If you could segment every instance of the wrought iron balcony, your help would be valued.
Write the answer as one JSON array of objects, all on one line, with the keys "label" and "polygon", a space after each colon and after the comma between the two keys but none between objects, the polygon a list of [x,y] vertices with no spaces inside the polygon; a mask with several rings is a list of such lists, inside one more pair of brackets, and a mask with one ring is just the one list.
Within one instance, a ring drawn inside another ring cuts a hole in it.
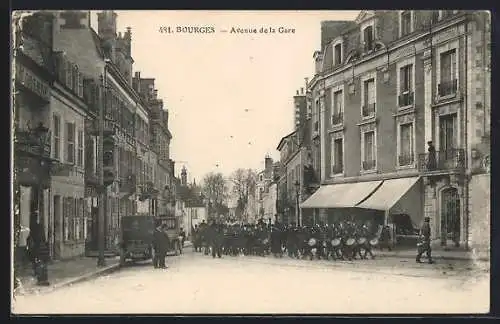
[{"label": "wrought iron balcony", "polygon": [[442,82],[438,85],[438,94],[440,97],[453,95],[456,94],[458,88],[457,79],[453,79],[453,80]]},{"label": "wrought iron balcony", "polygon": [[15,148],[17,153],[26,154],[46,158],[50,158],[51,150],[50,137],[47,136],[47,138],[43,140],[39,138],[31,131],[20,130],[15,133],[15,137],[16,135]]},{"label": "wrought iron balcony", "polygon": [[442,171],[461,171],[465,169],[465,153],[464,149],[458,148],[456,149],[451,149],[443,151],[437,151],[434,153],[427,153],[419,154],[419,162],[418,166],[420,172],[427,173],[437,172]]},{"label": "wrought iron balcony", "polygon": [[365,171],[374,169],[376,164],[376,160],[366,160],[368,161],[363,161],[362,166]]},{"label": "wrought iron balcony", "polygon": [[120,189],[119,189],[121,193],[127,193],[131,194],[135,192],[136,192],[137,182],[136,175],[131,173],[129,173],[125,178],[121,178],[120,181]]},{"label": "wrought iron balcony", "polygon": [[365,117],[370,117],[375,115],[375,103],[371,103],[363,106],[362,111],[362,116]]},{"label": "wrought iron balcony", "polygon": [[399,107],[404,107],[413,105],[414,101],[414,93],[412,92],[405,92],[407,93],[403,93],[398,96],[398,101]]},{"label": "wrought iron balcony", "polygon": [[339,174],[343,173],[343,165],[341,164],[336,164],[338,165],[333,165],[332,168],[332,174]]},{"label": "wrought iron balcony", "polygon": [[335,113],[331,116],[331,119],[332,125],[341,125],[343,122],[343,113],[344,112],[340,111]]},{"label": "wrought iron balcony", "polygon": [[405,166],[412,165],[414,162],[414,154],[412,153],[403,153],[398,156],[398,160],[399,166]]}]

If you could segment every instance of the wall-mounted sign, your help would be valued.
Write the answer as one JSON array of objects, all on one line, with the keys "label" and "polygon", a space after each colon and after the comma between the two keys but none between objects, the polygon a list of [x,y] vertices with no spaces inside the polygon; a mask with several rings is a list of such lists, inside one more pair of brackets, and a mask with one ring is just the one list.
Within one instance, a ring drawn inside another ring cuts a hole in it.
[{"label": "wall-mounted sign", "polygon": [[36,94],[40,97],[47,101],[50,101],[50,94],[49,85],[31,71],[24,66],[18,64],[16,70],[16,81],[20,84]]}]

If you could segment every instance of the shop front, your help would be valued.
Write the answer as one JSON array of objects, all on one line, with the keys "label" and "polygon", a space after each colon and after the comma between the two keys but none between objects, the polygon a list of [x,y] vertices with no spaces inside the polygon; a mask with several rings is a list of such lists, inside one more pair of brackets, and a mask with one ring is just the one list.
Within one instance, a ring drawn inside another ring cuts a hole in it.
[{"label": "shop front", "polygon": [[384,225],[391,227],[394,241],[404,241],[407,237],[414,240],[418,233],[418,229],[423,219],[423,200],[422,195],[423,187],[419,177],[408,177],[410,178],[387,179],[383,180],[351,183],[344,183],[325,185],[318,190],[301,205],[302,210],[313,210],[313,218],[316,223],[320,222],[328,224],[332,224],[343,221],[350,221],[365,224],[370,224],[375,230],[379,230]]}]

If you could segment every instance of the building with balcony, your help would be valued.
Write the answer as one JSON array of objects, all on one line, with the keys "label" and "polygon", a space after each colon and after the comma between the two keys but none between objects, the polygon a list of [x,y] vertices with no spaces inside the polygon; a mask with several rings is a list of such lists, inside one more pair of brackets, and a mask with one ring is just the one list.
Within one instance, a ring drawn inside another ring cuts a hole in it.
[{"label": "building with balcony", "polygon": [[[318,129],[321,145],[321,188],[302,204],[302,209],[318,209],[320,218],[330,222],[343,218],[389,224],[397,230],[400,218],[409,215],[414,227],[419,227],[425,215],[432,218],[433,239],[441,240],[444,245],[450,244],[448,238],[452,238],[453,245],[467,246],[471,241],[471,218],[476,217],[486,221],[484,215],[471,216],[470,208],[471,194],[468,190],[472,174],[484,172],[479,166],[481,157],[489,157],[489,108],[487,65],[488,67],[489,18],[486,13],[455,11],[362,11],[354,22],[326,22],[322,24],[322,46],[315,56],[317,70],[307,89],[312,95],[313,111],[319,111],[319,118],[313,120],[313,140]],[[435,144],[429,151],[426,142]]]},{"label": "building with balcony", "polygon": [[[26,24],[22,28],[22,49],[18,53],[19,58],[16,65],[16,79],[19,84],[16,101],[16,122],[22,129],[33,128],[41,122],[49,132],[46,137],[43,168],[39,170],[38,177],[43,175],[44,181],[28,194],[21,189],[21,197],[30,197],[30,211],[39,210],[40,219],[45,231],[45,236],[49,244],[49,251],[52,258],[57,259],[71,258],[83,253],[87,234],[87,222],[90,212],[85,200],[86,136],[85,128],[87,117],[95,107],[89,93],[96,89],[87,81],[92,78],[78,67],[77,60],[62,53],[57,48],[60,43],[60,28],[69,30],[74,27],[64,14],[58,15],[51,12],[35,13],[25,20]],[[32,94],[38,94],[41,99],[36,100],[36,95],[25,96],[25,90],[32,89]],[[21,202],[22,214],[26,213],[25,203]],[[21,163],[16,162],[17,166],[24,168]],[[47,170],[50,174],[39,173]],[[35,110],[25,109],[34,106]],[[39,194],[34,193],[41,188]]]},{"label": "building with balcony", "polygon": [[154,212],[159,215],[163,215],[167,214],[167,201],[165,193],[170,190],[171,184],[171,179],[174,175],[173,162],[170,158],[170,144],[172,135],[168,127],[168,110],[164,107],[164,103],[162,99],[158,98],[158,91],[155,87],[155,78],[141,78],[140,72],[136,72],[132,82],[134,88],[148,104],[149,132],[149,148],[156,154],[155,175],[155,187],[160,194],[155,196],[152,203]]},{"label": "building with balcony", "polygon": [[[276,206],[276,212],[278,216],[278,221],[289,224],[294,223],[298,223],[302,224],[304,219],[308,224],[313,215],[307,211],[304,215],[300,208],[297,208],[297,204],[308,198],[311,192],[319,185],[316,181],[312,155],[317,154],[317,161],[319,166],[319,145],[313,146],[313,137],[319,137],[319,115],[314,113],[312,109],[310,92],[305,91],[302,87],[294,97],[294,131],[282,138],[278,144],[277,149],[280,153],[280,159],[279,163],[273,165],[274,175],[272,180],[275,184],[276,196],[277,201]],[[307,78],[305,78],[306,88],[309,83]]]},{"label": "building with balcony", "polygon": [[[53,183],[51,175],[58,172],[52,168],[57,163],[52,158],[52,137],[51,108],[53,100],[53,89],[54,67],[52,63],[53,21],[53,16],[48,13],[39,12],[29,16],[16,18],[13,33],[13,62],[14,66],[13,105],[13,165],[13,203],[15,234],[19,233],[19,229],[23,227],[32,229],[37,223],[42,225],[45,237],[50,241],[52,237],[51,211],[50,200]],[[72,97],[69,105],[78,105]]]},{"label": "building with balcony", "polygon": [[[168,147],[157,147],[152,139],[151,113],[158,110],[157,104],[160,100],[153,96],[155,92],[153,79],[152,90],[148,82],[144,82],[145,88],[140,86],[140,82],[133,82],[132,72],[134,63],[131,53],[131,29],[127,28],[124,34],[117,33],[116,26],[117,15],[112,11],[104,11],[98,14],[98,33],[94,31],[90,25],[90,11],[62,11],[54,14],[56,18],[54,37],[54,50],[58,55],[58,60],[71,68],[67,73],[76,86],[88,108],[85,115],[85,144],[83,148],[85,157],[85,194],[90,221],[87,227],[87,246],[89,250],[97,250],[97,216],[96,191],[97,179],[96,175],[97,139],[97,115],[101,106],[104,111],[105,120],[104,129],[112,131],[115,143],[113,182],[108,188],[106,204],[106,247],[110,250],[115,249],[119,233],[119,220],[122,215],[136,214],[138,202],[143,210],[145,202],[153,215],[159,212],[159,200],[164,200],[163,193],[173,173],[167,169],[172,163],[169,158]],[[159,161],[164,161],[162,169],[158,170]],[[79,146],[78,137],[73,145]],[[167,133],[167,142],[172,137]]]}]

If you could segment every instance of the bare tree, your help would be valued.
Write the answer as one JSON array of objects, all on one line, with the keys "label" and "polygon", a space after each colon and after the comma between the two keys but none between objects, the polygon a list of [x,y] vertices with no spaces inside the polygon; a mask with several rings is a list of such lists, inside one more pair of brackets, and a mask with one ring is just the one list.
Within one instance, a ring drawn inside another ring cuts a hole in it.
[{"label": "bare tree", "polygon": [[205,175],[202,186],[202,191],[209,204],[209,213],[217,213],[215,214],[225,213],[227,209],[226,202],[228,195],[228,189],[224,177],[221,173],[214,173],[212,172]]},{"label": "bare tree", "polygon": [[233,182],[233,189],[238,198],[237,209],[237,214],[241,216],[247,207],[249,199],[253,199],[255,196],[256,185],[257,179],[257,175],[255,171],[251,169],[241,169],[241,168],[234,171],[231,177],[231,181]]}]

